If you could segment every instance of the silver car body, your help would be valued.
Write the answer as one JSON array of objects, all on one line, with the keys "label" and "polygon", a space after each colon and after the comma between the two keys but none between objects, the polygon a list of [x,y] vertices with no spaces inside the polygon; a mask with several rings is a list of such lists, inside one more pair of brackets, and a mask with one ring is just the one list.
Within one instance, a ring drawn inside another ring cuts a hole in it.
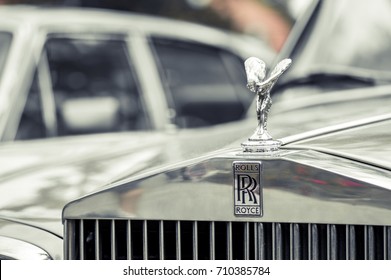
[{"label": "silver car body", "polygon": [[8,51],[0,59],[0,105],[0,139],[4,141],[14,140],[18,127],[28,91],[32,83],[34,73],[38,68],[39,86],[42,92],[44,123],[47,128],[55,126],[56,117],[53,111],[54,101],[49,72],[48,73],[44,46],[50,36],[61,36],[61,38],[101,40],[119,39],[127,43],[127,53],[136,73],[136,83],[148,116],[149,127],[154,130],[165,130],[173,128],[171,108],[168,103],[165,85],[166,81],[162,81],[158,68],[156,57],[150,43],[150,37],[158,37],[185,42],[189,42],[231,51],[243,59],[249,55],[262,55],[267,61],[274,55],[262,42],[244,36],[231,34],[215,29],[191,23],[118,12],[99,10],[94,10],[63,8],[41,8],[25,6],[3,6],[0,10],[0,32],[12,34],[12,40]]}]

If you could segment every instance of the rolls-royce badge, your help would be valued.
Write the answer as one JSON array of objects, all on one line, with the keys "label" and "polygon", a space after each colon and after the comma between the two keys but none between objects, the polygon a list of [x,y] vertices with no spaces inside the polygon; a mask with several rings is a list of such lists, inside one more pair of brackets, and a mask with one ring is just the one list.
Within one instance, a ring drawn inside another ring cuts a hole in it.
[{"label": "rolls-royce badge", "polygon": [[263,199],[261,179],[261,173],[262,163],[258,161],[234,161],[233,164],[234,186],[234,216],[252,216],[261,217],[263,214]]},{"label": "rolls-royce badge", "polygon": [[243,152],[254,153],[263,153],[274,152],[278,150],[281,144],[280,140],[274,140],[267,131],[267,121],[272,102],[270,95],[270,91],[275,83],[281,75],[283,73],[288,69],[291,64],[291,59],[285,59],[279,62],[273,70],[268,78],[264,81],[266,74],[266,64],[261,60],[254,57],[250,57],[245,62],[245,69],[247,76],[247,87],[257,95],[256,100],[256,110],[258,122],[258,126],[252,136],[246,141],[242,143]]}]

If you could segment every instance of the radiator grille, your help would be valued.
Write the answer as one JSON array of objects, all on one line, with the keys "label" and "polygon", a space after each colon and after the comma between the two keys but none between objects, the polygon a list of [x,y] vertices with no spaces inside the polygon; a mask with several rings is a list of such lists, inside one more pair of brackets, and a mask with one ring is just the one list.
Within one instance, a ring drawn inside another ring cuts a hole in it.
[{"label": "radiator grille", "polygon": [[239,222],[177,221],[131,220],[65,220],[65,259],[115,259],[120,260],[130,259],[139,260],[146,259],[150,260],[169,259],[198,259],[202,260],[215,259],[264,259],[268,260],[277,259],[391,259],[391,227],[385,226],[317,224],[275,223]]}]

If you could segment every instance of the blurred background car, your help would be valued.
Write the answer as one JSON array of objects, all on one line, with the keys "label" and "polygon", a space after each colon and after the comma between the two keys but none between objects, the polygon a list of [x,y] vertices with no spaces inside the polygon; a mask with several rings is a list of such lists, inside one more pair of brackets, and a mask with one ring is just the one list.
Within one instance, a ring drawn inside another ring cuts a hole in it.
[{"label": "blurred background car", "polygon": [[156,130],[202,127],[238,120],[244,117],[254,96],[246,89],[242,63],[245,57],[256,54],[269,62],[275,53],[266,44],[248,37],[190,23],[121,12],[72,8],[52,8],[20,6],[0,6],[0,139],[4,141],[21,140],[104,132]]}]

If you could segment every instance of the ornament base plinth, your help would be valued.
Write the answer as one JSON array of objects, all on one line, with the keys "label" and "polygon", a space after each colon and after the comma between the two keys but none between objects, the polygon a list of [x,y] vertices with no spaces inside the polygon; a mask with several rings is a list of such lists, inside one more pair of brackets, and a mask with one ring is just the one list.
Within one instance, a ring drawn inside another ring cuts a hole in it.
[{"label": "ornament base plinth", "polygon": [[250,139],[247,141],[242,143],[241,145],[244,153],[273,153],[279,151],[279,148],[282,144],[282,142],[278,140],[272,140],[274,139],[266,140],[254,140]]}]

